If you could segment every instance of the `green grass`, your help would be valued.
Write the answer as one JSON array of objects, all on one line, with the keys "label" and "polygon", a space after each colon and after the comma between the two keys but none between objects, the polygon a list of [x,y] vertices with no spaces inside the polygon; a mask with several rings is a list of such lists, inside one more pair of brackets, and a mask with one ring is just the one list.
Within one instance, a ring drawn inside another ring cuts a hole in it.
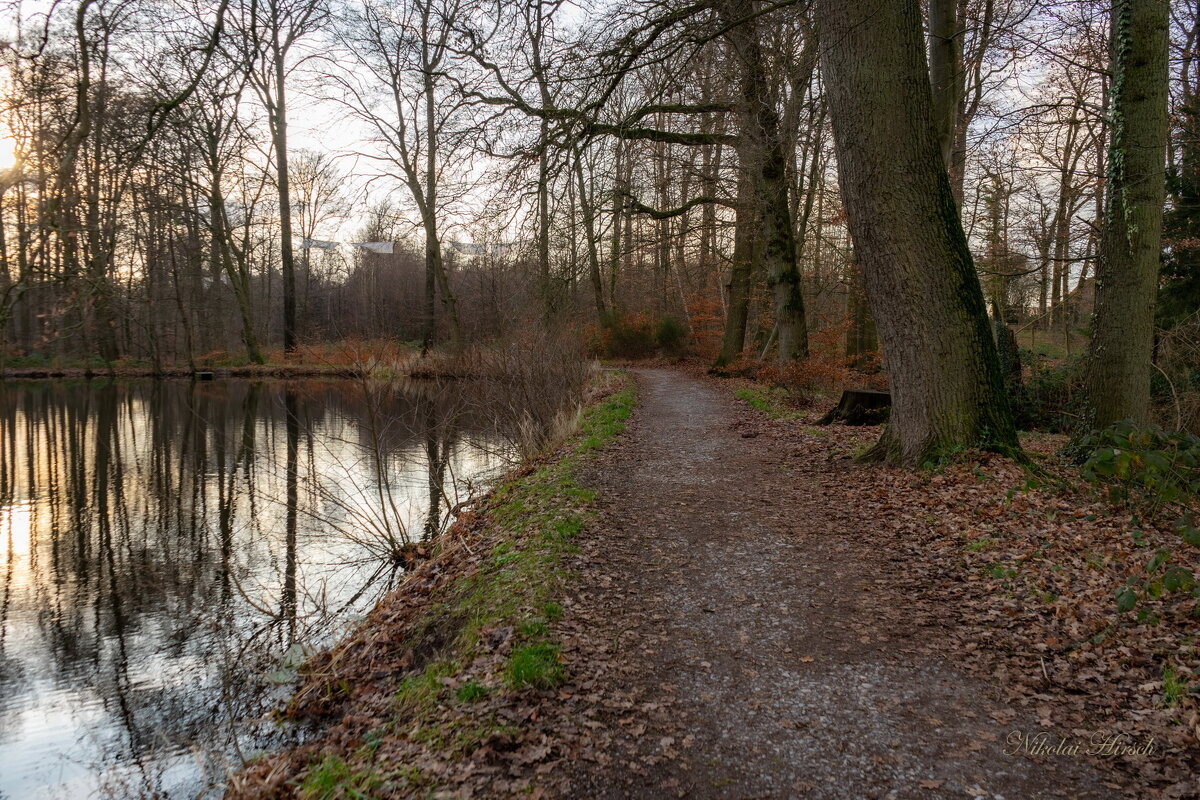
[{"label": "green grass", "polygon": [[369,792],[382,782],[378,775],[371,773],[360,773],[336,756],[328,755],[310,768],[300,788],[300,797],[304,800],[333,800],[333,798],[366,798],[370,796]]},{"label": "green grass", "polygon": [[992,546],[996,543],[994,540],[985,536],[977,539],[965,545],[964,549],[970,552],[979,552]]},{"label": "green grass", "polygon": [[991,577],[997,580],[1008,580],[1016,577],[1018,573],[1016,569],[1004,566],[1003,564],[997,563],[990,566],[988,573]]},{"label": "green grass", "polygon": [[477,701],[487,695],[488,689],[477,681],[471,680],[459,687],[455,693],[457,698],[460,702],[469,703]]},{"label": "green grass", "polygon": [[519,632],[524,636],[531,637],[540,637],[549,634],[549,627],[546,621],[539,619],[535,619],[522,623],[519,628]]},{"label": "green grass", "polygon": [[803,415],[790,406],[790,394],[786,389],[776,388],[745,387],[736,390],[734,394],[736,398],[746,403],[752,408],[765,414],[774,419],[798,419]]},{"label": "green grass", "polygon": [[423,672],[402,681],[393,699],[398,710],[405,711],[415,708],[427,706],[438,698],[444,689],[441,679],[450,676],[454,671],[454,665],[444,662],[436,662],[426,666]]},{"label": "green grass", "polygon": [[512,652],[507,669],[507,676],[511,686],[518,689],[527,687],[540,688],[552,688],[561,684],[566,679],[560,659],[560,647],[547,641],[538,641],[517,648]]},{"label": "green grass", "polygon": [[1187,680],[1170,666],[1164,666],[1163,673],[1164,706],[1171,707],[1178,705],[1187,694],[1188,686]]}]

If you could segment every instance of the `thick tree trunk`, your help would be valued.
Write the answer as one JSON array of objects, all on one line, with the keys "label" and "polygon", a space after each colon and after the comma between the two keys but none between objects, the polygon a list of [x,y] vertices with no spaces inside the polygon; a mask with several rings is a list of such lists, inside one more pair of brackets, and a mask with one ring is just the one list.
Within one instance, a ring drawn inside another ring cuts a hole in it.
[{"label": "thick tree trunk", "polygon": [[929,50],[929,69],[932,92],[932,120],[942,158],[948,172],[953,169],[957,122],[961,98],[962,42],[957,16],[957,0],[929,0],[928,8]]},{"label": "thick tree trunk", "polygon": [[[787,162],[776,104],[768,82],[766,58],[762,51],[754,4],[751,0],[728,0],[720,6],[726,25],[731,25],[730,40],[740,60],[742,73],[739,143],[739,168],[745,181],[739,180],[738,237],[754,240],[742,249],[751,256],[749,264],[743,265],[735,248],[734,273],[724,341],[718,365],[730,362],[739,355],[744,344],[746,313],[742,306],[748,304],[749,282],[760,263],[773,297],[778,346],[778,360],[782,363],[807,356],[808,345],[805,313],[788,188]],[[751,225],[756,231],[742,231],[743,225]],[[742,209],[747,202],[752,208]]]},{"label": "thick tree trunk", "polygon": [[762,173],[763,183],[760,189],[764,206],[764,234],[763,259],[774,302],[776,327],[778,332],[777,359],[781,364],[806,357],[808,353],[808,337],[800,273],[796,258],[797,254],[787,189],[786,162],[782,148],[772,146]]},{"label": "thick tree trunk", "polygon": [[892,420],[874,454],[898,463],[921,464],[968,446],[1015,452],[1018,444],[983,298],[931,121],[931,90],[925,61],[918,0],[819,0],[817,7],[825,46],[822,65],[828,91],[843,194],[850,229],[863,269],[866,292],[876,322],[892,383]]},{"label": "thick tree trunk", "polygon": [[1096,306],[1087,380],[1093,425],[1103,427],[1123,418],[1145,423],[1149,413],[1154,323],[1165,189],[1164,166],[1167,127],[1169,3],[1165,0],[1114,0],[1112,8],[1112,123],[1109,149],[1106,216],[1098,260]]},{"label": "thick tree trunk", "polygon": [[744,347],[749,311],[750,294],[760,241],[758,231],[760,224],[757,204],[750,202],[753,180],[744,166],[739,171],[733,254],[728,292],[728,305],[721,349],[714,366],[722,367],[738,359]]}]

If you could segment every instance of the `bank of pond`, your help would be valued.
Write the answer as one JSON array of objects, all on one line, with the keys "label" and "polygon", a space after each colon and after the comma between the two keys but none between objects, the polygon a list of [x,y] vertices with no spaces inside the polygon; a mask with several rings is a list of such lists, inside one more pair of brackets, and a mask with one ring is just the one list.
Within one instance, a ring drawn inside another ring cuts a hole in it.
[{"label": "bank of pond", "polygon": [[278,744],[283,734],[268,712],[288,696],[301,661],[342,634],[398,581],[408,560],[448,525],[453,511],[516,463],[529,420],[500,418],[494,410],[520,406],[488,395],[498,388],[486,383],[338,380],[256,381],[220,378],[204,382],[174,380],[0,381],[0,798],[114,796],[200,797],[218,795],[225,775],[253,754]]}]

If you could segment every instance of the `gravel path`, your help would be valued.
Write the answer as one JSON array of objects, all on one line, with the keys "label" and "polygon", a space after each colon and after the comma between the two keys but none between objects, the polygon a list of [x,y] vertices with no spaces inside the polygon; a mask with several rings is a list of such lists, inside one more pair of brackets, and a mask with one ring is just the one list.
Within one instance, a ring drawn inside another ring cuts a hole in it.
[{"label": "gravel path", "polygon": [[1036,721],[1007,708],[996,687],[968,677],[921,645],[930,634],[888,589],[888,562],[872,549],[869,521],[847,530],[845,509],[828,509],[830,481],[846,480],[847,470],[771,446],[738,422],[747,416],[726,387],[670,370],[635,370],[639,391],[638,409],[627,434],[584,478],[601,493],[601,521],[582,537],[580,588],[568,605],[568,628],[580,633],[567,647],[567,658],[578,666],[597,665],[590,678],[564,692],[603,698],[603,713],[588,722],[590,740],[563,764],[569,797],[817,798],[1036,798],[1121,796],[1088,761],[1067,756],[1006,755],[1011,732],[1038,733]]}]

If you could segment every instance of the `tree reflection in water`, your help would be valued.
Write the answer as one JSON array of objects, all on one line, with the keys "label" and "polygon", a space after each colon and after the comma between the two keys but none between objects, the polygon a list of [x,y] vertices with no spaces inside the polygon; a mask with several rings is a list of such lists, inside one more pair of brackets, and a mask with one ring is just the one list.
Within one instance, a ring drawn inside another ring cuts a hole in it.
[{"label": "tree reflection in water", "polygon": [[483,406],[466,388],[325,381],[193,383],[163,381],[0,384],[0,796],[79,797],[95,792],[124,796],[192,796],[219,783],[227,767],[271,744],[270,725],[254,723],[273,700],[286,695],[289,673],[306,649],[322,645],[394,585],[402,548],[439,532],[466,491],[510,465],[513,449],[499,424],[472,411]]}]

